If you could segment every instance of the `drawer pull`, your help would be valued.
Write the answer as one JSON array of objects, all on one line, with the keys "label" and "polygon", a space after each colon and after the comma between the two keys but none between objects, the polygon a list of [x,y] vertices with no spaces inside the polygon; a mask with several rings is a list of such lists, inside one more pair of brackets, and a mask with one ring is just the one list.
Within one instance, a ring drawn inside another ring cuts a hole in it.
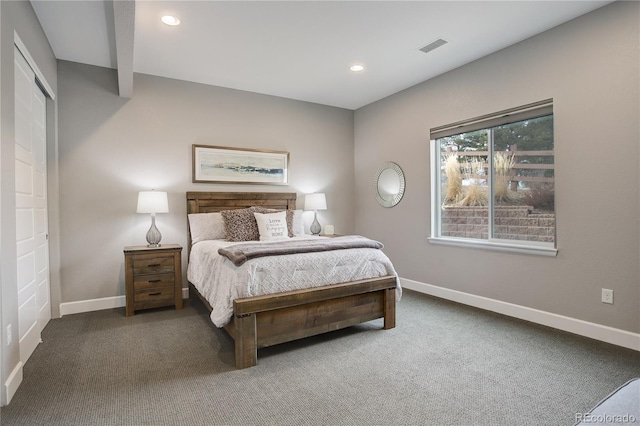
[{"label": "drawer pull", "polygon": [[148,280],[148,283],[155,283],[163,281],[160,279],[155,279],[153,280]]},{"label": "drawer pull", "polygon": [[158,292],[154,293],[149,293],[149,296],[156,296],[161,295],[161,292]]},{"label": "drawer pull", "polygon": [[161,266],[161,264],[149,264],[148,267],[157,267]]}]

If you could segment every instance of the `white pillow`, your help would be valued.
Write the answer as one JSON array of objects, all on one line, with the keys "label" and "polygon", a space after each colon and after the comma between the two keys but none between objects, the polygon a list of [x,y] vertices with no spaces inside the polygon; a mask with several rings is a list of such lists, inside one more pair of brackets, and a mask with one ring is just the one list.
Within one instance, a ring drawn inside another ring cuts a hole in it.
[{"label": "white pillow", "polygon": [[272,241],[285,240],[290,238],[288,235],[288,230],[285,210],[277,213],[268,213],[266,214],[253,212],[259,229],[260,241]]},{"label": "white pillow", "polygon": [[198,214],[188,214],[189,226],[191,237],[191,241],[192,245],[200,241],[208,240],[225,239],[226,235],[225,227],[223,218],[220,213],[200,213]]},{"label": "white pillow", "polygon": [[294,210],[293,222],[292,229],[292,235],[294,236],[298,236],[305,235],[304,223],[303,218],[303,210]]}]

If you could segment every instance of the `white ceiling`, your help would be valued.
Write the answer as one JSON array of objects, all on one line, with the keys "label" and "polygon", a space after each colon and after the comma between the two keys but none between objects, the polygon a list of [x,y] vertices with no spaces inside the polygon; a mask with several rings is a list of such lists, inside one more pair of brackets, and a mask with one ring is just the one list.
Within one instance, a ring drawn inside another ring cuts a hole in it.
[{"label": "white ceiling", "polygon": [[[134,72],[142,73],[249,91],[351,109],[356,109],[537,34],[611,2],[607,1],[304,1],[139,1],[135,1],[135,35],[132,42]],[[100,0],[82,1],[32,0],[31,2],[58,59],[106,67],[117,68],[113,2]],[[179,17],[181,25],[173,28],[161,23],[160,17],[169,13]],[[449,42],[426,55],[420,48],[440,38]],[[367,68],[358,75],[348,70],[352,63],[362,63]]]}]

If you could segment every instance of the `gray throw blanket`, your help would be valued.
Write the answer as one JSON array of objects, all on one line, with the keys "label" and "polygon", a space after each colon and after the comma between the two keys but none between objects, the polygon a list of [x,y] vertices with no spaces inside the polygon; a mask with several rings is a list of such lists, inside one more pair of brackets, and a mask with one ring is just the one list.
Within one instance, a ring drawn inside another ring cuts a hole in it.
[{"label": "gray throw blanket", "polygon": [[297,240],[292,241],[288,240],[266,243],[250,243],[234,245],[226,248],[219,249],[218,253],[226,257],[233,262],[236,266],[240,266],[248,260],[259,257],[290,254],[315,252],[336,250],[358,248],[364,248],[383,249],[382,243],[357,235],[329,238],[324,238]]}]

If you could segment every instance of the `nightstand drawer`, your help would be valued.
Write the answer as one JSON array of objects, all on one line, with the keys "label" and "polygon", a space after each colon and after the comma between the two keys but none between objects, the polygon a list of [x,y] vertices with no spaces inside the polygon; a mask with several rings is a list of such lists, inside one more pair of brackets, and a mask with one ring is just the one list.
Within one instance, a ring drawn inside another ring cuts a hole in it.
[{"label": "nightstand drawer", "polygon": [[167,273],[163,274],[139,275],[134,275],[134,291],[152,288],[171,286],[172,288],[174,285],[175,277],[174,273]]},{"label": "nightstand drawer", "polygon": [[167,300],[168,301],[173,301],[175,295],[173,286],[169,286],[165,287],[148,288],[134,291],[134,303],[144,303]]},{"label": "nightstand drawer", "polygon": [[172,256],[154,257],[133,258],[133,275],[149,274],[174,273],[174,257]]}]

